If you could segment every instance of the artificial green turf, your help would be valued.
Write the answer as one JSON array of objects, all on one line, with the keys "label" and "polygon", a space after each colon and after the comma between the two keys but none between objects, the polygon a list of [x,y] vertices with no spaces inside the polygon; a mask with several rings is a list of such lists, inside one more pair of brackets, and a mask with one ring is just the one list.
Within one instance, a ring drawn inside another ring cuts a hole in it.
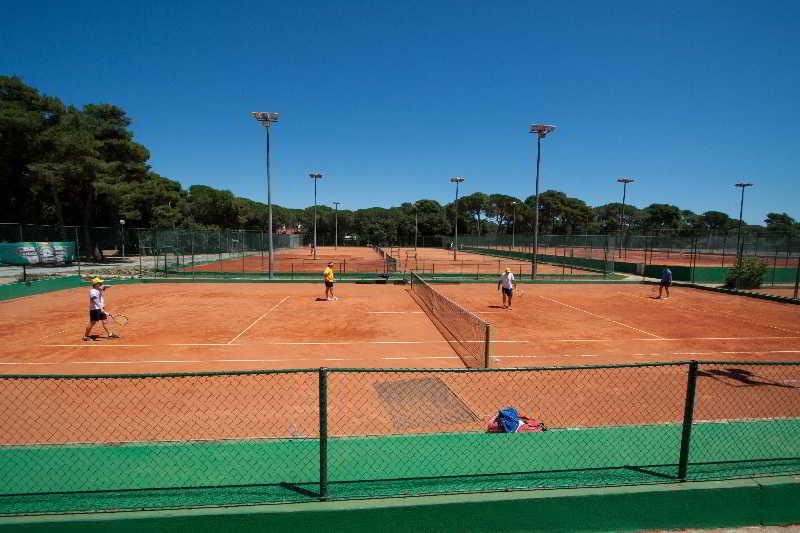
[{"label": "artificial green turf", "polygon": [[[305,438],[155,443],[131,443],[112,445],[9,446],[0,448],[0,507],[0,514],[225,505],[314,500],[319,489],[319,441]],[[328,441],[328,488],[331,499],[496,490],[675,482],[681,434],[680,425],[649,425],[550,430],[544,433],[514,434],[457,433],[333,438]],[[800,419],[694,424],[688,477],[693,480],[717,479],[800,472]]]}]

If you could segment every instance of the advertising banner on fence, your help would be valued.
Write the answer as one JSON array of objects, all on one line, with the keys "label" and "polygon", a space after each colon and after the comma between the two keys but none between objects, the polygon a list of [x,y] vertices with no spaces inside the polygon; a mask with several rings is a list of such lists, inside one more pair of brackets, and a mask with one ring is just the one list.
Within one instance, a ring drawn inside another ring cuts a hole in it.
[{"label": "advertising banner on fence", "polygon": [[68,264],[73,262],[75,257],[75,243],[71,242],[19,242],[15,243],[0,243],[0,263],[11,265],[49,265]]}]

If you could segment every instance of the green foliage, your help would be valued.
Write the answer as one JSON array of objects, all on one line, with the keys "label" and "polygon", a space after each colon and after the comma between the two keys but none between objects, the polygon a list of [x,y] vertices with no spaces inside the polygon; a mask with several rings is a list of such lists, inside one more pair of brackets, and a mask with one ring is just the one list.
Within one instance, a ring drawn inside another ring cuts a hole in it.
[{"label": "green foliage", "polygon": [[765,222],[768,232],[777,234],[790,235],[796,236],[796,235],[800,234],[800,225],[792,217],[785,213],[768,213]]},{"label": "green foliage", "polygon": [[725,286],[728,288],[751,289],[759,288],[767,271],[767,265],[762,261],[755,257],[746,257],[730,271],[727,277]]},{"label": "green foliage", "polygon": [[[117,226],[119,218],[127,220],[127,227],[266,229],[269,223],[266,204],[235,196],[232,192],[196,184],[186,190],[177,182],[153,172],[148,163],[150,152],[135,140],[130,128],[132,120],[123,109],[111,104],[87,104],[80,108],[66,105],[57,98],[44,95],[15,77],[0,76],[0,211],[5,221],[58,225]],[[420,236],[452,235],[456,212],[454,203],[441,204],[435,200],[423,199],[397,207],[334,211],[330,205],[317,206],[317,234],[322,243],[332,243],[337,225],[340,242],[348,235],[362,242],[386,243],[413,243],[416,226]],[[508,195],[474,192],[460,196],[458,207],[459,234],[530,233],[537,209],[533,195],[523,200]],[[549,190],[540,194],[538,207],[540,232],[553,234],[602,233],[618,232],[623,226],[621,203],[612,203],[594,208],[561,192]],[[630,232],[656,232],[662,230],[730,231],[738,224],[723,212],[709,211],[699,215],[672,205],[654,204],[642,209],[626,204],[623,224]],[[314,224],[313,208],[294,209],[273,205],[273,227],[276,232],[310,231]],[[745,227],[749,233],[764,232],[774,237],[800,235],[800,225],[786,214],[769,213],[765,227]],[[87,229],[83,231],[82,244],[91,251],[94,247]]]}]

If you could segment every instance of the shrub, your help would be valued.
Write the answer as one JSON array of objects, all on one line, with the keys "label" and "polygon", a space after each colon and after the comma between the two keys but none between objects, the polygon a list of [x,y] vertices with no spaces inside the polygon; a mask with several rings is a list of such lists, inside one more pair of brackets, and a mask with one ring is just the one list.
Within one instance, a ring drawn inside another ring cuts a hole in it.
[{"label": "shrub", "polygon": [[725,287],[729,288],[752,289],[759,288],[766,273],[767,269],[767,265],[756,257],[746,257],[730,271],[726,279]]}]

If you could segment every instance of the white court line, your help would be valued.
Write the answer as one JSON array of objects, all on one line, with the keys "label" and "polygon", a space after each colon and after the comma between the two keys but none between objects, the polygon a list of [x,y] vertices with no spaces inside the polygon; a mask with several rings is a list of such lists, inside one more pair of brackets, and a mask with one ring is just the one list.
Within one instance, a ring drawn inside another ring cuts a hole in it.
[{"label": "white court line", "polygon": [[[131,365],[134,364],[199,364],[218,363],[241,362],[257,362],[288,363],[300,361],[334,361],[363,360],[363,358],[344,358],[338,357],[316,358],[305,358],[287,357],[285,358],[257,359],[221,359],[199,360],[153,360],[93,361],[16,362],[0,361],[0,365],[8,366],[63,365],[82,364],[80,365],[103,364]],[[457,356],[435,356],[403,357],[391,357],[387,356],[378,358],[384,360],[426,360],[459,359]]]},{"label": "white court line", "polygon": [[[75,347],[98,348],[123,347],[188,347],[205,346],[228,347],[238,348],[243,347],[278,345],[294,346],[295,345],[320,345],[324,346],[331,345],[366,345],[370,344],[387,345],[443,344],[450,343],[452,341],[442,340],[432,340],[430,341],[367,341],[345,342],[281,342],[259,343],[232,345],[229,343],[185,343],[163,344],[122,344],[106,343],[86,342],[82,344],[41,344],[38,346],[49,347]],[[518,344],[528,344],[536,341],[518,340],[497,340],[492,343]],[[481,344],[486,341],[478,340],[471,341],[465,340],[460,343],[477,343]]]},{"label": "white court line", "polygon": [[550,298],[539,295],[538,297],[561,305],[570,308],[590,315],[595,317],[600,318],[625,327],[651,336],[660,339],[664,338],[649,332],[623,323],[609,318],[604,316],[593,313]]},{"label": "white court line", "polygon": [[[798,340],[800,337],[792,336],[765,336],[763,337],[714,337],[658,338],[608,339],[550,339],[528,340],[492,340],[492,344],[533,344],[543,342],[579,343],[583,342],[610,343],[632,342],[637,341],[662,342],[707,341],[791,340]],[[154,344],[118,344],[111,342],[86,342],[79,344],[39,344],[43,347],[84,347],[88,348],[153,347],[196,347],[203,346],[240,348],[245,345],[232,345],[228,343],[176,343]],[[253,343],[246,346],[295,345],[351,345],[374,344],[426,344],[449,343],[451,341],[441,340],[432,340],[430,341],[358,341],[354,342],[344,341],[298,342],[267,342]],[[480,340],[473,341],[463,341],[463,343],[484,343]]]},{"label": "white court line", "polygon": [[240,337],[245,333],[257,323],[269,314],[289,298],[289,296],[286,296],[279,302],[258,318],[253,322],[246,328],[235,337],[226,344],[232,344]]},{"label": "white court line", "polygon": [[423,312],[421,311],[368,311],[368,314],[423,314]]},{"label": "white court line", "polygon": [[[787,332],[792,333],[798,333],[798,331],[784,328],[766,323],[757,322],[752,320],[749,320],[735,313],[728,312],[717,310],[713,311],[731,317],[734,319],[744,323],[761,327],[765,327]],[[703,311],[691,306],[677,304],[673,307],[688,313],[702,313]],[[627,294],[621,291],[616,292],[620,294],[637,298],[645,298],[640,296]],[[779,302],[770,302],[774,304]]]}]

